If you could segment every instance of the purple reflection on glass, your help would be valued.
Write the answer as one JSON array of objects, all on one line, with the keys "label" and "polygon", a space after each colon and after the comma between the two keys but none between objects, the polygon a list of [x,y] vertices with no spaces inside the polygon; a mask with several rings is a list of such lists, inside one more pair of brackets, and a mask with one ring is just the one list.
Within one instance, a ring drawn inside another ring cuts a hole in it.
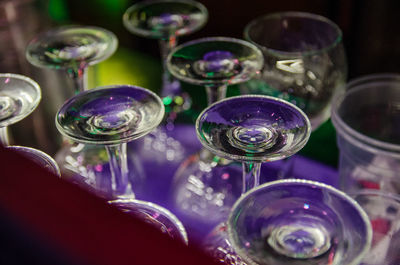
[{"label": "purple reflection on glass", "polygon": [[260,264],[288,264],[289,260],[296,259],[296,264],[331,264],[334,258],[334,264],[358,264],[367,252],[371,242],[371,228],[367,215],[355,201],[345,194],[329,186],[315,182],[294,179],[288,180],[271,182],[254,189],[243,196],[239,200],[234,206],[228,221],[228,232],[230,240],[235,250],[247,262],[251,261]]}]

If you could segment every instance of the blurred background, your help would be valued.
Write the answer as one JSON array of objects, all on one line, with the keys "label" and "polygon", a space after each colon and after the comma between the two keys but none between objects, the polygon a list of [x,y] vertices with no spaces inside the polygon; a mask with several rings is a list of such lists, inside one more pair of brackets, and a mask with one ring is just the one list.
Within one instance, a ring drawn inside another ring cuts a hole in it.
[{"label": "blurred background", "polygon": [[[39,69],[28,64],[24,55],[26,45],[37,33],[58,25],[75,24],[99,26],[115,32],[119,40],[119,48],[111,58],[89,69],[89,87],[113,84],[131,84],[148,88],[157,92],[161,83],[161,65],[157,41],[136,36],[130,33],[123,27],[122,16],[125,10],[136,1],[124,0],[0,0],[0,72],[19,73],[29,76],[38,82],[43,91],[42,100],[37,110],[26,119],[10,127],[12,143],[38,148],[51,155],[55,154],[61,144],[61,137],[54,126],[54,116],[61,103],[73,94],[71,86],[63,73],[51,70]],[[400,2],[387,0],[317,0],[279,1],[249,0],[245,1],[223,0],[200,0],[209,10],[209,20],[203,29],[180,39],[179,43],[202,37],[215,36],[223,36],[243,38],[243,30],[247,23],[256,17],[270,13],[281,11],[303,11],[322,15],[332,20],[342,29],[349,69],[348,79],[368,74],[384,72],[400,72],[400,30],[398,26],[398,16],[400,12]],[[329,119],[325,124],[313,132],[309,142],[300,154],[334,167],[337,167],[338,151],[336,145],[335,131]],[[184,83],[183,88],[196,99],[192,109],[179,122],[192,123],[206,104],[204,89],[196,89]],[[238,94],[239,89],[234,87],[228,90],[228,96]]]}]

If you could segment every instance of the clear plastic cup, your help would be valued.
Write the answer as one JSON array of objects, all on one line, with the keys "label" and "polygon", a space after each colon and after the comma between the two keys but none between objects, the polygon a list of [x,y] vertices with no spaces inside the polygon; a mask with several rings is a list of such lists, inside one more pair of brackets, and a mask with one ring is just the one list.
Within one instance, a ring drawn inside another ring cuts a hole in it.
[{"label": "clear plastic cup", "polygon": [[363,190],[351,195],[360,205],[367,214],[370,220],[373,232],[372,243],[371,248],[363,259],[361,265],[393,265],[400,264],[400,197],[396,195],[392,195],[385,192],[373,190]]},{"label": "clear plastic cup", "polygon": [[400,74],[375,74],[355,79],[349,82],[345,93],[334,98],[332,106],[332,121],[337,131],[337,143],[340,153],[339,168],[340,188],[346,192],[351,192],[363,189],[377,189],[396,194],[400,194]]}]

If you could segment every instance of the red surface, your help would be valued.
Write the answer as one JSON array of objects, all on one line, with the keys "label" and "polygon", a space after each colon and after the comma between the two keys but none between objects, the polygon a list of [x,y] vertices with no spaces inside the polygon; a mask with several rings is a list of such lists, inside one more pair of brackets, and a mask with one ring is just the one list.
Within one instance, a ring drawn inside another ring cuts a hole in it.
[{"label": "red surface", "polygon": [[146,224],[111,207],[102,200],[80,189],[76,186],[66,182],[54,176],[17,154],[7,150],[0,146],[0,207],[7,213],[7,217],[17,221],[19,225],[30,232],[42,242],[45,242],[65,256],[84,264],[179,264],[214,264],[211,260],[196,249],[184,246],[172,240]]}]

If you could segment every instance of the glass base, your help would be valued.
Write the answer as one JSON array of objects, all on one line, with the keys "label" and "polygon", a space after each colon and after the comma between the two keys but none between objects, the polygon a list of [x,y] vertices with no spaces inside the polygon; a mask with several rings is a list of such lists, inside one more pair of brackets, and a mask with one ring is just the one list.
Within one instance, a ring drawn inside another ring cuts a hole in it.
[{"label": "glass base", "polygon": [[202,248],[205,252],[209,256],[217,261],[225,264],[238,265],[246,265],[246,263],[237,255],[229,241],[228,238],[227,226],[225,222],[218,224],[212,231],[208,234],[203,243]]},{"label": "glass base", "polygon": [[79,144],[73,143],[74,144],[67,143],[55,154],[55,159],[60,168],[62,178],[74,183],[83,188],[102,197],[109,199],[115,198],[133,199],[142,194],[146,177],[145,172],[136,155],[128,152],[128,178],[134,192],[127,192],[127,194],[121,194],[116,197],[112,192],[111,174],[107,152],[104,146],[100,145]]},{"label": "glass base", "polygon": [[189,219],[215,226],[217,224],[226,219],[233,204],[241,195],[242,187],[242,166],[241,164],[222,159],[215,156],[206,150],[201,151],[188,157],[180,166],[174,177],[172,189],[173,203],[177,214]]},{"label": "glass base", "polygon": [[186,231],[182,223],[168,210],[156,204],[149,202],[138,200],[113,200],[108,203],[124,212],[136,217],[152,226],[164,234],[187,245],[188,244],[188,240]]}]

